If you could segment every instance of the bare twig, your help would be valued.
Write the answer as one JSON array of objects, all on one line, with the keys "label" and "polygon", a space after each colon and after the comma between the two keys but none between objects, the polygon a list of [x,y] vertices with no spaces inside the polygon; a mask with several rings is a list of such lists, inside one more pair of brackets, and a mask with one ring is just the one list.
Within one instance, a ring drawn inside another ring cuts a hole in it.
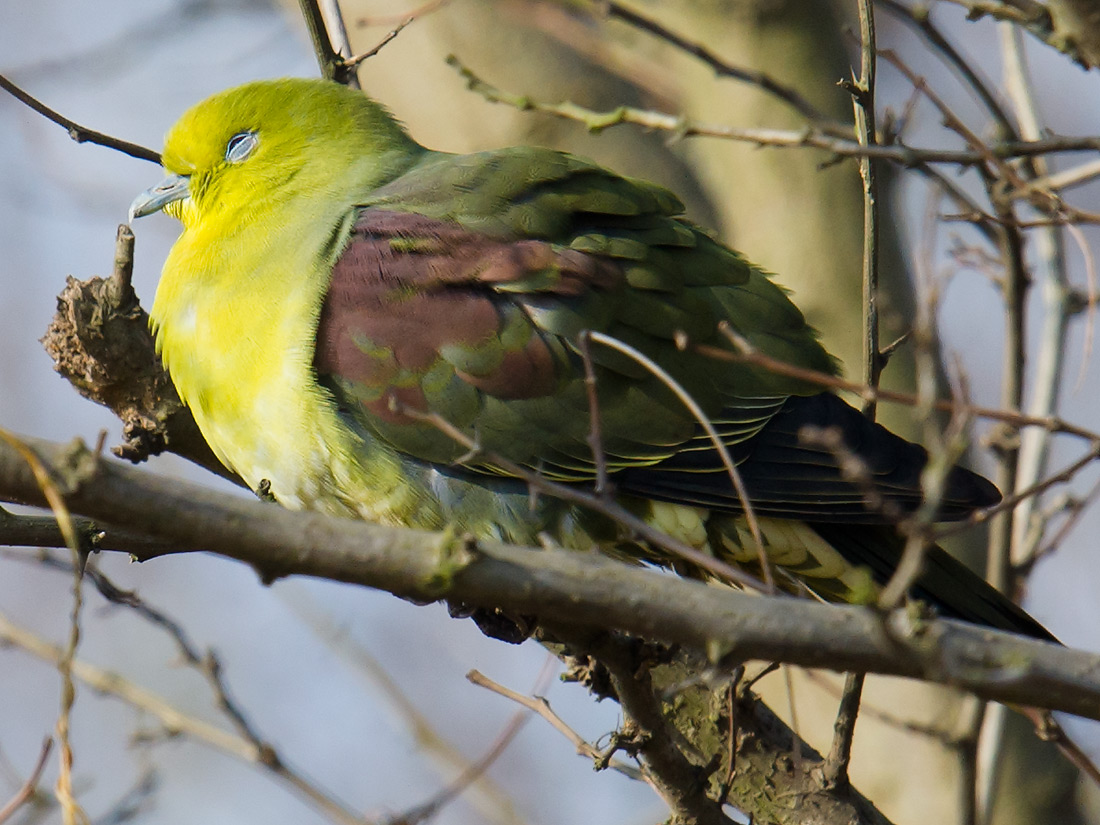
[{"label": "bare twig", "polygon": [[[862,274],[863,330],[863,382],[871,388],[878,386],[883,363],[879,339],[878,291],[879,287],[878,268],[877,175],[873,158],[865,155],[858,160],[863,189],[863,270]],[[869,147],[877,143],[875,128],[876,119],[875,100],[876,65],[877,53],[873,7],[870,0],[861,0],[858,4],[860,28],[861,58],[860,76],[850,87],[853,99],[857,136],[860,144]],[[876,406],[874,400],[866,400],[862,410],[871,420],[875,420]]]},{"label": "bare twig", "polygon": [[[732,340],[738,351],[734,352],[710,345],[692,344],[694,350],[717,359],[756,365],[773,372],[825,387],[852,392],[861,398],[917,406],[921,401],[916,395],[878,388],[871,388],[861,383],[849,381],[829,374],[791,364],[764,354],[738,335]],[[1100,434],[1066,421],[1058,416],[1033,417],[1008,409],[1000,409],[951,400],[937,400],[931,405],[935,410],[1004,422],[1019,427],[1034,426],[1084,439],[1091,444],[1100,441]]]},{"label": "bare twig", "polygon": [[834,725],[834,735],[831,748],[826,758],[823,768],[824,781],[827,787],[844,788],[850,784],[848,773],[855,727],[859,711],[865,675],[861,673],[848,673],[846,678],[841,701]]},{"label": "bare twig", "polygon": [[350,67],[355,67],[364,61],[375,56],[387,45],[392,41],[410,24],[417,18],[410,16],[402,21],[393,29],[389,32],[377,43],[365,52],[345,60],[345,64]]},{"label": "bare twig", "polygon": [[1043,544],[1034,549],[1032,553],[1018,563],[1015,573],[1017,577],[1026,577],[1037,562],[1058,549],[1076,526],[1080,523],[1081,517],[1091,505],[1095,504],[1100,498],[1100,480],[1097,480],[1085,495],[1073,501],[1069,508],[1069,516],[1052,537]]},{"label": "bare twig", "polygon": [[581,332],[577,343],[584,367],[585,386],[589,409],[590,425],[588,440],[596,470],[595,494],[599,497],[609,497],[612,493],[609,478],[606,455],[603,449],[602,430],[598,397],[598,385],[590,351],[591,334],[588,330]]},{"label": "bare twig", "polygon": [[[547,700],[540,696],[528,696],[512,690],[488,678],[476,670],[471,670],[465,676],[470,682],[511,700],[536,713],[573,744],[578,754],[596,762],[604,756],[599,749],[590,744],[566,723],[551,707]],[[640,769],[618,759],[611,759],[606,766],[632,779],[647,781],[644,769]]]},{"label": "bare twig", "polygon": [[606,2],[591,2],[596,10],[653,36],[696,58],[713,70],[716,76],[734,79],[757,87],[790,106],[793,110],[825,131],[837,134],[846,134],[850,132],[850,126],[833,121],[794,89],[757,70],[733,65],[719,56],[702,44],[692,41],[654,20],[613,0]]},{"label": "bare twig", "polygon": [[27,779],[17,792],[0,810],[0,825],[8,820],[25,804],[34,796],[39,781],[45,768],[54,741],[50,738],[46,738],[43,743],[38,760]]},{"label": "bare twig", "polygon": [[78,547],[72,546],[73,570],[72,603],[69,621],[69,631],[66,645],[56,660],[57,668],[62,680],[60,708],[56,725],[60,754],[58,778],[54,787],[65,825],[89,825],[89,818],[75,797],[72,782],[72,769],[74,757],[70,734],[72,710],[75,705],[76,691],[73,676],[75,658],[81,636],[80,617],[83,603],[82,580],[85,558]]},{"label": "bare twig", "polygon": [[[451,782],[427,801],[392,819],[386,821],[386,825],[418,825],[432,818],[482,776],[502,755],[530,719],[531,714],[520,711],[511,717],[484,755],[475,762],[469,765]],[[555,660],[549,655],[537,679],[533,692],[538,693],[544,692],[554,671],[552,665]],[[472,671],[466,675],[470,681],[477,683],[470,675],[478,672]]]},{"label": "bare twig", "polygon": [[159,164],[161,160],[160,153],[142,146],[115,138],[79,125],[48,107],[30,95],[5,77],[0,74],[0,87],[43,116],[66,129],[72,139],[78,143],[87,142],[113,149],[135,158]]},{"label": "bare twig", "polygon": [[72,516],[56,481],[35,452],[20,439],[0,429],[0,441],[8,444],[29,467],[42,494],[53,512],[72,557],[73,567],[72,607],[70,613],[69,632],[66,647],[56,661],[62,684],[59,712],[56,727],[60,753],[58,777],[55,788],[65,825],[88,825],[88,817],[75,798],[72,787],[72,773],[73,753],[70,736],[72,709],[75,703],[76,692],[72,676],[73,663],[80,640],[80,615],[83,602],[82,593],[82,575],[88,552],[74,526]]},{"label": "bare twig", "polygon": [[[260,765],[307,800],[332,820],[343,825],[364,825],[364,819],[312,784],[278,758],[273,759],[250,741],[180,711],[163,698],[134,684],[119,674],[101,669],[79,660],[74,660],[71,665],[72,675],[98,692],[111,695],[157,718],[168,733],[185,735],[245,762]],[[13,645],[43,660],[59,664],[66,654],[63,649],[44,640],[0,614],[0,642]]]},{"label": "bare twig", "polygon": [[1059,152],[1096,151],[1100,148],[1100,138],[1051,138],[1038,141],[1006,142],[987,147],[987,151],[914,148],[902,144],[861,146],[857,140],[834,137],[811,126],[798,130],[740,128],[694,121],[682,116],[626,106],[603,112],[595,111],[571,102],[553,104],[538,101],[528,96],[509,93],[487,83],[452,55],[446,61],[465,78],[468,88],[490,102],[505,104],[522,111],[534,111],[581,123],[590,131],[596,133],[621,124],[630,124],[670,132],[679,137],[703,136],[727,139],[763,146],[820,149],[840,157],[866,157],[889,160],[905,167],[934,163],[947,163],[971,166],[993,159],[998,160]]}]

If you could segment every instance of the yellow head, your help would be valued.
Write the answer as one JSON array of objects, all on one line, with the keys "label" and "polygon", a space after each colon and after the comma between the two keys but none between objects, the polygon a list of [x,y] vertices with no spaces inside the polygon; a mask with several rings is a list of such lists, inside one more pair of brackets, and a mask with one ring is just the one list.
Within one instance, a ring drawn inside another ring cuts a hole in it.
[{"label": "yellow head", "polygon": [[214,95],[187,111],[167,134],[161,163],[172,176],[138,197],[131,206],[131,219],[163,209],[190,226],[218,218],[232,223],[245,222],[269,199],[284,199],[298,195],[318,195],[337,199],[344,190],[368,191],[383,182],[396,167],[406,165],[409,154],[419,149],[402,127],[384,108],[357,90],[320,79],[283,79],[250,83]]}]

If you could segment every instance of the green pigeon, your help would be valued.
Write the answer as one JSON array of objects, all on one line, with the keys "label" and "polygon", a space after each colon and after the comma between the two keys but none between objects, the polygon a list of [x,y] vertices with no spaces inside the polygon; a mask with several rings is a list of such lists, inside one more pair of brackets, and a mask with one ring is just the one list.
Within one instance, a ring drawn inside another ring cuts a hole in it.
[{"label": "green pigeon", "polygon": [[[603,515],[545,494],[534,496],[515,468],[590,491],[599,471],[589,434],[598,415],[599,451],[617,502],[653,527],[722,561],[758,571],[759,550],[734,483],[711,436],[674,388],[681,389],[701,409],[738,468],[779,586],[839,601],[867,601],[896,568],[904,541],[893,523],[919,506],[926,450],[897,437],[819,386],[751,364],[704,357],[696,345],[733,350],[725,325],[763,354],[801,368],[835,375],[838,366],[782,288],[763,271],[689,221],[673,192],[558,151],[524,146],[457,156],[421,147],[384,108],[359,92],[324,80],[287,79],[251,83],[215,95],[186,112],[166,137],[162,163],[171,176],[134,200],[132,218],[164,210],[184,225],[163,269],[151,315],[160,357],[211,447],[225,465],[284,505],[395,525],[460,531],[522,544],[549,541],[667,565],[676,560]],[[948,616],[1043,638],[1052,638],[1034,619],[936,546],[911,594]],[[997,488],[979,475],[958,467],[948,475],[938,518],[957,521],[1000,500]],[[806,426],[832,430],[867,472],[868,480],[853,484],[838,467],[834,450],[803,437]],[[450,423],[477,444],[472,452],[425,415]],[[585,384],[586,365],[595,373],[595,406]]]}]

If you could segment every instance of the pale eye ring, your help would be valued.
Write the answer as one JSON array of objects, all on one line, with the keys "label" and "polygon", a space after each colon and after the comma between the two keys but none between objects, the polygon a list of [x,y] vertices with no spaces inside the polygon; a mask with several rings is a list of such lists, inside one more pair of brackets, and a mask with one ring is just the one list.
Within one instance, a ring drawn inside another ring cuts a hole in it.
[{"label": "pale eye ring", "polygon": [[252,154],[258,145],[258,135],[251,131],[243,131],[230,138],[226,147],[225,158],[226,162],[233,164],[242,162]]}]

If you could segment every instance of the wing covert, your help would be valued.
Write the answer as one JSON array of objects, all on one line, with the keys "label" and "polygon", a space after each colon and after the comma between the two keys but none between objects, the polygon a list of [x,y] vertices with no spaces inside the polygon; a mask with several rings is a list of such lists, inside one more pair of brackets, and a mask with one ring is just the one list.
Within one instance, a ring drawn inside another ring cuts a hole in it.
[{"label": "wing covert", "polygon": [[[697,342],[725,345],[716,328],[724,320],[768,354],[817,370],[835,372],[835,364],[784,292],[763,273],[680,217],[681,205],[669,192],[653,185],[621,178],[581,160],[547,150],[524,149],[458,157],[437,156],[372,195],[357,214],[347,242],[333,264],[333,279],[319,319],[315,367],[352,423],[415,458],[440,464],[456,460],[464,451],[435,428],[401,413],[404,407],[433,412],[476,436],[481,446],[562,481],[589,483],[596,473],[588,442],[590,412],[577,340],[583,330],[598,330],[632,345],[674,376],[702,406],[751,475],[755,490],[784,514],[796,515],[810,500],[859,508],[862,497],[819,454],[800,448],[788,472],[752,457],[791,449],[795,442],[773,425],[771,439],[753,447],[755,437],[774,420],[792,395],[811,395],[817,388],[746,365],[712,362],[675,345],[678,332]],[[682,404],[646,367],[620,353],[593,345],[605,454],[625,493],[728,510],[738,509],[713,447]]]}]

